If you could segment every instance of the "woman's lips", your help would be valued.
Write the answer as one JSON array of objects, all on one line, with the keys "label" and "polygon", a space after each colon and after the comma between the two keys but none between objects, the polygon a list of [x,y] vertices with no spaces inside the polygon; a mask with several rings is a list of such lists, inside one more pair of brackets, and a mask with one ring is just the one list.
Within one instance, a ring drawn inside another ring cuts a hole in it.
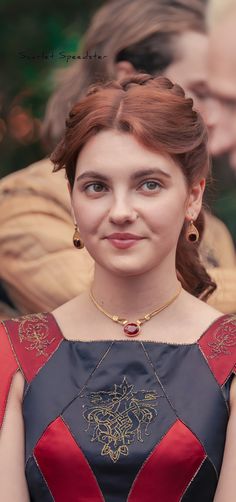
[{"label": "woman's lips", "polygon": [[141,239],[142,241],[142,237],[136,236],[126,235],[128,236],[122,235],[115,235],[107,238],[108,241],[115,247],[121,249],[126,249],[133,246],[139,242]]}]

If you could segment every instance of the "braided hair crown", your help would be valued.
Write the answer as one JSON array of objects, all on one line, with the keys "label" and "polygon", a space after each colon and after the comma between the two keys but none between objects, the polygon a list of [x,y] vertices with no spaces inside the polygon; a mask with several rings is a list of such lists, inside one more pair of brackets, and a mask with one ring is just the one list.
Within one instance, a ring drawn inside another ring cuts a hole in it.
[{"label": "braided hair crown", "polygon": [[91,85],[88,89],[86,96],[94,94],[102,89],[115,89],[120,90],[127,91],[132,88],[140,86],[151,86],[159,90],[170,90],[176,95],[180,96],[185,97],[185,93],[181,86],[177,84],[172,83],[167,77],[159,76],[156,77],[149,74],[143,73],[135,73],[127,77],[122,78],[119,80],[115,80],[104,83],[103,82]]}]

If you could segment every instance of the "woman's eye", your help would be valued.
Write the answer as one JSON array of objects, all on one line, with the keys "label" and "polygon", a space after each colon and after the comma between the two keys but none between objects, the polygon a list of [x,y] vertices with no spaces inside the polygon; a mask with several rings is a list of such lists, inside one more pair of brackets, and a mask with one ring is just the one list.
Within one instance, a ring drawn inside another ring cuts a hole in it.
[{"label": "woman's eye", "polygon": [[151,181],[147,181],[140,186],[145,190],[143,191],[155,191],[160,189],[161,187],[160,183],[159,183],[155,181],[149,180]]},{"label": "woman's eye", "polygon": [[102,183],[91,183],[85,187],[85,191],[89,193],[99,193],[103,191],[104,191],[105,187]]},{"label": "woman's eye", "polygon": [[[107,190],[106,186],[102,183],[91,183],[84,187],[85,192],[91,194],[97,194],[105,192]],[[160,183],[156,181],[151,180],[143,183],[140,187],[140,188],[146,192],[157,191],[161,190],[161,185]]]}]

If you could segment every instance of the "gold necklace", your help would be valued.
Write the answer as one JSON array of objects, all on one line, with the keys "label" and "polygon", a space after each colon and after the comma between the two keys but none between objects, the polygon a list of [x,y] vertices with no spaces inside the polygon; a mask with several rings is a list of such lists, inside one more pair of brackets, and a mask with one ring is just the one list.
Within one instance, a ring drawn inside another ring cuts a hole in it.
[{"label": "gold necklace", "polygon": [[140,334],[141,329],[140,326],[145,322],[149,320],[167,307],[176,300],[180,293],[182,289],[182,285],[181,284],[176,294],[166,303],[157,309],[147,314],[142,318],[138,319],[134,322],[130,322],[126,319],[120,317],[116,315],[112,315],[105,311],[101,306],[95,299],[93,295],[91,289],[89,294],[91,299],[94,304],[99,310],[113,321],[118,323],[124,326],[124,332],[126,336],[130,337],[134,337]]}]

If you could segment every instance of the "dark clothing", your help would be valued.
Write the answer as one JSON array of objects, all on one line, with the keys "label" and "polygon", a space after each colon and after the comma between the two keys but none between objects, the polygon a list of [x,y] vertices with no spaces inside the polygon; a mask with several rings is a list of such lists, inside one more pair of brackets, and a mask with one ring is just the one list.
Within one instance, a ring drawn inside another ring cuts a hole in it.
[{"label": "dark clothing", "polygon": [[141,340],[71,341],[65,339],[51,314],[38,314],[4,322],[0,330],[0,364],[2,352],[9,361],[6,372],[0,378],[2,388],[0,394],[0,420],[4,413],[5,397],[8,391],[12,375],[19,367],[25,377],[25,388],[23,404],[26,448],[25,468],[30,497],[33,502],[200,502],[212,502],[214,497],[222,462],[229,412],[228,406],[230,386],[236,366],[236,316],[225,315],[216,320],[195,343],[183,345]]}]

